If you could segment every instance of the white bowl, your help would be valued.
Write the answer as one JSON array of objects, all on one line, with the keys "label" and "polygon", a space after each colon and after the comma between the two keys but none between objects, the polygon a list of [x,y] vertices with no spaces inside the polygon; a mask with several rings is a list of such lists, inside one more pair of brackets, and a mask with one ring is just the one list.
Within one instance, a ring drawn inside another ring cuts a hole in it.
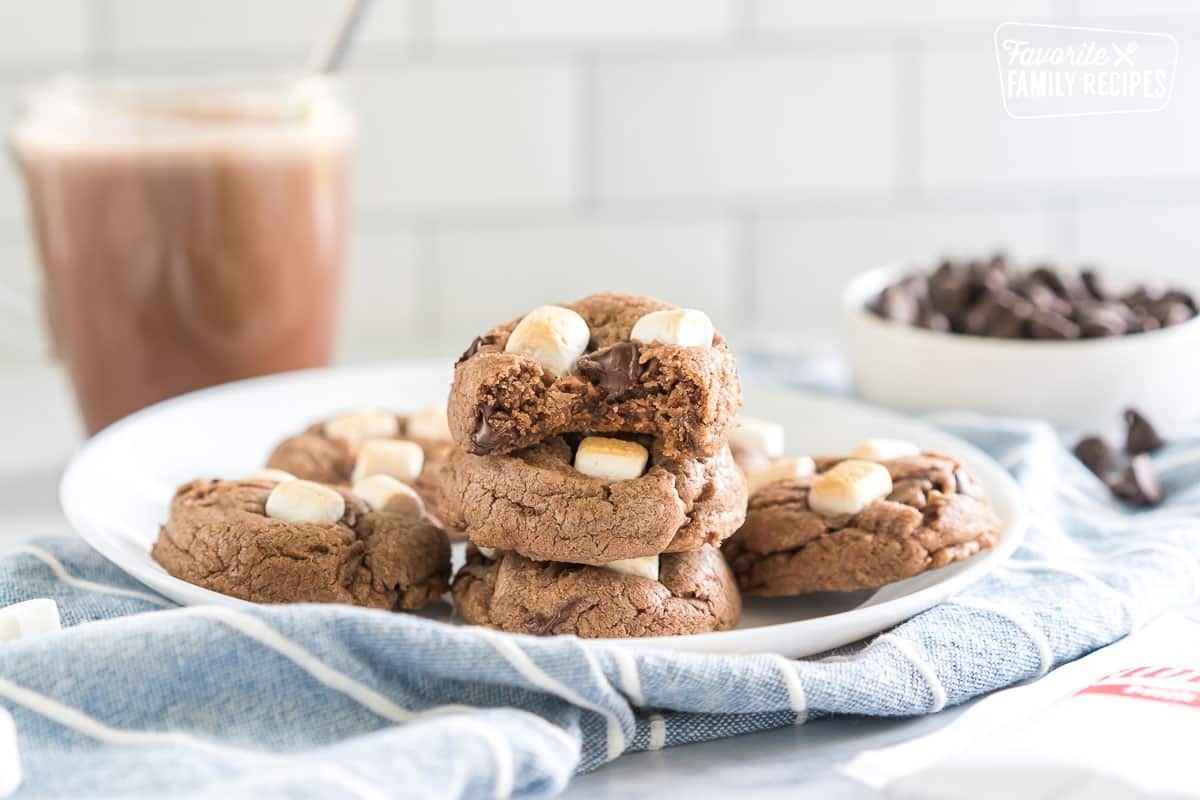
[{"label": "white bowl", "polygon": [[873,403],[905,411],[971,410],[990,414],[1042,418],[1070,429],[1111,429],[1124,409],[1133,406],[1146,413],[1156,424],[1168,426],[1200,417],[1200,318],[1156,331],[1113,337],[1068,341],[1000,339],[931,331],[888,321],[871,312],[867,304],[908,270],[897,264],[864,272],[851,282],[843,294],[846,347],[856,390],[861,397]]}]

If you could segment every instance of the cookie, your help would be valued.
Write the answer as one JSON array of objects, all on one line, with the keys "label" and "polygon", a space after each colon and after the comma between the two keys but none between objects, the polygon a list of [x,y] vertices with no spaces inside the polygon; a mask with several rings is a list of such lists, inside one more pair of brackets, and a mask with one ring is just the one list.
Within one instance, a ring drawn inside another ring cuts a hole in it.
[{"label": "cookie", "polygon": [[[347,485],[351,482],[362,443],[349,438],[328,435],[327,427],[335,418],[314,423],[300,433],[289,437],[278,444],[267,460],[267,467],[283,470],[299,478],[328,484]],[[417,429],[421,436],[410,434],[411,421],[415,416],[394,415],[394,434],[384,438],[404,439],[415,442],[423,452],[423,467],[415,478],[410,480],[402,476],[395,476],[412,484],[434,515],[440,517],[442,473],[446,459],[453,446],[447,431],[443,436],[436,435],[437,425]]]},{"label": "cookie", "polygon": [[818,458],[816,475],[788,478],[770,483],[751,496],[744,526],[723,548],[744,593],[765,596],[799,595],[821,591],[848,591],[879,587],[971,556],[996,544],[1000,523],[979,484],[954,458],[932,452],[880,461],[892,478],[891,494],[866,504],[857,514],[820,515],[810,507],[810,491],[817,479],[844,459]]},{"label": "cookie", "polygon": [[445,469],[444,522],[462,531],[477,545],[512,550],[535,560],[598,564],[621,559],[697,549],[706,544],[717,545],[733,534],[743,522],[747,496],[745,481],[726,447],[710,458],[671,458],[646,438],[640,439],[650,452],[648,469],[639,477],[613,482],[587,476],[572,466],[578,437],[558,436],[509,456],[477,456],[454,449]]},{"label": "cookie", "polygon": [[231,481],[197,480],[180,487],[172,500],[169,517],[152,549],[152,557],[174,576],[194,584],[241,599],[260,603],[337,602],[383,609],[417,609],[441,597],[447,589],[450,570],[449,544],[444,532],[427,517],[374,513],[364,500],[344,489],[335,489],[345,506],[336,522],[312,523],[290,522],[267,515],[268,498],[279,483],[266,478]]},{"label": "cookie", "polygon": [[[449,427],[458,446],[474,455],[509,454],[559,434],[584,431],[646,434],[662,442],[663,453],[670,457],[711,457],[723,450],[743,398],[734,359],[721,334],[715,331],[703,344],[663,344],[663,339],[697,342],[709,335],[702,327],[707,318],[698,312],[681,312],[701,317],[700,326],[686,327],[693,319],[675,320],[680,329],[662,332],[663,325],[640,323],[648,314],[676,309],[667,303],[640,295],[603,292],[560,307],[543,307],[532,312],[519,352],[511,352],[510,339],[525,317],[499,326],[477,338],[458,361],[448,407]],[[642,326],[641,341],[630,340],[637,324]],[[564,308],[573,313],[547,314]]]},{"label": "cookie", "polygon": [[719,550],[707,546],[698,550],[660,556],[659,580],[616,572],[605,568],[553,562],[534,562],[514,552],[498,552],[490,559],[471,547],[466,564],[455,577],[452,589],[457,613],[468,622],[511,632],[538,635],[571,634],[589,638],[663,636],[701,633],[731,629],[739,619],[741,602],[735,580]]}]

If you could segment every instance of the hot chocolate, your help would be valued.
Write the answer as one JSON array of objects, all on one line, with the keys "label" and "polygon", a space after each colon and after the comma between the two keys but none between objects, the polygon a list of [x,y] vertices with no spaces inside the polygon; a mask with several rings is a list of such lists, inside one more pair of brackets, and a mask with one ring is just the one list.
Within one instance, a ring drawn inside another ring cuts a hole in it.
[{"label": "hot chocolate", "polygon": [[328,362],[338,303],[344,246],[351,123],[325,93],[274,95],[209,90],[188,92],[109,91],[60,85],[43,92],[14,131],[12,143],[23,172],[44,272],[44,304],[55,350],[68,367],[88,429],[93,432],[139,407],[192,389],[254,375],[318,365]]}]

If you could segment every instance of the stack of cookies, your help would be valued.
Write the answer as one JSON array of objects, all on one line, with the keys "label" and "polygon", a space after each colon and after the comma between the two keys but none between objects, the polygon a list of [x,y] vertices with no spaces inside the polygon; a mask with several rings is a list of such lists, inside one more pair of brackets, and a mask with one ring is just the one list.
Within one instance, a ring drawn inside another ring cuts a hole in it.
[{"label": "stack of cookies", "polygon": [[470,538],[466,564],[454,578],[452,590],[458,614],[467,621],[508,631],[537,634],[572,633],[588,637],[659,636],[725,630],[736,624],[741,604],[736,582],[718,547],[743,524],[747,499],[746,483],[727,445],[742,399],[733,355],[704,312],[677,308],[645,296],[604,292],[567,305],[540,307],[477,338],[458,361],[448,405],[448,423],[453,442],[441,476],[443,522]]}]

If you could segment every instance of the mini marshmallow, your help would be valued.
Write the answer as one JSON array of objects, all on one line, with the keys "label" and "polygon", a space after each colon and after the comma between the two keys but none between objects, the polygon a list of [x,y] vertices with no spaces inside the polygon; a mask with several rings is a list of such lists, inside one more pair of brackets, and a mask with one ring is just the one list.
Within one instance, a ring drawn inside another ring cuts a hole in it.
[{"label": "mini marshmallow", "polygon": [[547,372],[557,377],[573,372],[578,359],[586,351],[591,335],[587,322],[577,313],[559,306],[541,306],[527,313],[510,334],[504,352],[525,354],[532,357],[540,363]]},{"label": "mini marshmallow", "polygon": [[354,446],[371,439],[383,439],[396,437],[399,433],[399,423],[396,414],[381,410],[365,410],[336,417],[326,422],[323,427],[326,437],[344,439]]},{"label": "mini marshmallow", "polygon": [[783,426],[773,422],[749,417],[739,417],[736,425],[730,437],[730,443],[733,447],[763,452],[770,460],[783,456],[785,437]]},{"label": "mini marshmallow", "polygon": [[421,516],[424,512],[424,503],[415,490],[388,474],[374,474],[355,481],[351,490],[361,498],[376,512],[412,518]]},{"label": "mini marshmallow", "polygon": [[919,455],[921,451],[917,445],[904,440],[881,438],[872,438],[860,442],[848,453],[851,458],[879,461],[908,456]]},{"label": "mini marshmallow", "polygon": [[406,435],[411,438],[435,441],[450,441],[452,437],[449,428],[446,407],[441,405],[427,408],[408,417],[406,428]]},{"label": "mini marshmallow", "polygon": [[302,480],[283,481],[273,488],[266,501],[265,510],[268,517],[292,523],[309,523],[320,524],[335,523],[340,520],[345,511],[345,501],[341,494],[326,486],[314,482]]},{"label": "mini marshmallow", "polygon": [[248,476],[248,479],[255,480],[266,480],[278,482],[297,480],[296,476],[284,470],[273,468],[266,468],[255,472]]},{"label": "mini marshmallow", "polygon": [[397,439],[373,439],[361,444],[350,479],[355,480],[378,474],[388,475],[399,480],[411,482],[421,474],[424,461],[424,453],[421,447],[414,442]]},{"label": "mini marshmallow", "polygon": [[56,602],[50,598],[39,598],[10,605],[0,610],[0,641],[8,641],[61,630],[61,620]]},{"label": "mini marshmallow", "polygon": [[606,563],[598,566],[617,572],[647,578],[656,582],[659,578],[659,555],[651,555],[646,557],[623,559]]},{"label": "mini marshmallow", "polygon": [[749,472],[746,476],[749,494],[753,494],[768,485],[784,479],[797,478],[809,476],[815,472],[815,464],[812,458],[805,456],[801,457],[782,459],[775,461],[763,468]]},{"label": "mini marshmallow", "polygon": [[633,326],[630,337],[634,341],[645,343],[657,343],[684,346],[711,346],[714,334],[714,328],[710,319],[704,312],[693,309],[672,309],[652,312],[641,317]]},{"label": "mini marshmallow", "polygon": [[603,437],[588,436],[581,441],[576,451],[574,462],[575,469],[588,476],[611,482],[625,481],[639,477],[644,473],[649,456],[648,450],[639,443],[625,440]]},{"label": "mini marshmallow", "polygon": [[820,514],[828,516],[860,513],[869,503],[889,495],[892,490],[892,481],[888,470],[877,462],[851,459],[841,462],[818,477],[810,489],[808,501],[810,508]]},{"label": "mini marshmallow", "polygon": [[497,552],[497,548],[476,545],[476,550],[488,560],[494,560]]}]

